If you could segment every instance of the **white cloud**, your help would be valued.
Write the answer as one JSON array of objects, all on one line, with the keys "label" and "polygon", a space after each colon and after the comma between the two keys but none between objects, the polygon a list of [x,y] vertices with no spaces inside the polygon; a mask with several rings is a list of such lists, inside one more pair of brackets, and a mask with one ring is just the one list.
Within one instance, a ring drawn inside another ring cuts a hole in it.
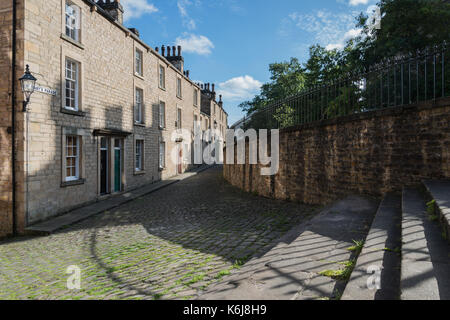
[{"label": "white cloud", "polygon": [[[325,10],[319,10],[309,14],[295,13],[290,14],[288,19],[285,19],[283,23],[283,27],[292,23],[298,28],[311,34],[314,38],[314,42],[326,47],[327,50],[338,49],[343,49],[348,40],[361,34],[361,30],[355,28],[355,18],[359,13],[356,11],[345,13],[335,13],[324,9]],[[286,33],[283,29],[281,33]]]},{"label": "white cloud", "polygon": [[182,37],[178,37],[176,40],[176,45],[179,45],[183,47],[183,52],[194,53],[201,55],[207,55],[211,54],[213,48],[214,50],[214,45],[210,39],[205,36],[201,35],[189,34],[185,33]]},{"label": "white cloud", "polygon": [[131,19],[135,18],[139,18],[144,15],[146,14],[150,14],[158,11],[158,9],[152,4],[147,1],[149,0],[122,0],[122,4],[124,9],[124,20],[125,22]]},{"label": "white cloud", "polygon": [[242,101],[247,100],[253,98],[257,94],[258,94],[262,84],[261,82],[248,75],[236,77],[221,83],[219,83],[217,91],[218,93],[223,95],[224,99],[231,101]]},{"label": "white cloud", "polygon": [[326,46],[326,49],[329,50],[337,49],[340,50],[344,48],[345,46],[346,41],[347,41],[360,35],[361,35],[362,29],[350,29],[350,30],[346,32],[339,42],[335,43],[331,43]]},{"label": "white cloud", "polygon": [[179,0],[177,1],[177,5],[181,18],[182,18],[183,26],[190,30],[195,30],[196,28],[196,23],[194,19],[189,15],[187,8],[190,6],[194,4],[199,7],[200,3],[201,5],[200,0],[196,0],[195,3],[189,0]]},{"label": "white cloud", "polygon": [[354,6],[362,5],[366,5],[368,4],[370,0],[350,0],[349,3],[349,5]]}]

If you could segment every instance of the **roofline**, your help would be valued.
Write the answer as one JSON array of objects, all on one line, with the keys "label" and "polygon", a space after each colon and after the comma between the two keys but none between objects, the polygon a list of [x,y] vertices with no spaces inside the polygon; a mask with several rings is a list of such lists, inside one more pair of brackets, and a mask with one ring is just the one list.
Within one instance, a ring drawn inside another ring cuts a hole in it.
[{"label": "roofline", "polygon": [[96,7],[96,11],[120,29],[128,36],[130,36],[134,40],[147,49],[147,52],[150,52],[168,64],[168,66],[180,75],[186,80],[199,89],[202,88],[186,76],[164,57],[157,52],[143,41],[127,28],[123,25],[119,23],[115,20],[93,0],[82,0],[86,3],[92,7]]}]

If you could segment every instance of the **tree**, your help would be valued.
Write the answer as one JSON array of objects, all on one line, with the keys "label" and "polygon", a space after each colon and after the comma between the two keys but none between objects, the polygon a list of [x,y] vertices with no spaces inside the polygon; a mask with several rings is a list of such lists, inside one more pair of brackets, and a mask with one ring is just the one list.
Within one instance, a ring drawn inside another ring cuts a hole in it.
[{"label": "tree", "polygon": [[368,67],[387,57],[410,53],[428,46],[436,45],[450,40],[450,28],[448,28],[448,21],[450,21],[450,5],[449,1],[437,0],[381,0],[378,5],[382,14],[381,25],[381,29],[373,29],[367,15],[361,14],[358,18],[357,26],[363,29],[363,35],[352,40],[355,42],[354,51],[349,54],[353,61],[359,61],[363,66]]},{"label": "tree", "polygon": [[293,58],[288,62],[274,63],[269,65],[269,70],[271,74],[270,82],[263,84],[260,94],[254,97],[253,100],[244,102],[240,104],[240,107],[249,114],[261,109],[265,106],[282,99],[295,94],[299,92],[305,88],[305,78],[304,69],[297,58]]},{"label": "tree", "polygon": [[342,57],[343,57],[342,53],[336,49],[334,50],[329,50],[319,45],[312,45],[309,50],[310,57],[304,67],[305,71],[306,83],[306,87],[312,87],[324,83],[328,82],[338,77],[342,72],[344,68]]}]

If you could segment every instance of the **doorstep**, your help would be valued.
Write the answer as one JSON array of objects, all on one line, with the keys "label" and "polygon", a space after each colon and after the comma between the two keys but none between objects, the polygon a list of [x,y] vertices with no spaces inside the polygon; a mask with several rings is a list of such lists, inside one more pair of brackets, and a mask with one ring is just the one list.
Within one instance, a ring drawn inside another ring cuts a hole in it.
[{"label": "doorstep", "polygon": [[52,218],[46,221],[35,224],[24,229],[27,234],[48,235],[58,230],[86,219],[92,216],[117,207],[122,205],[135,199],[149,194],[173,184],[196,175],[212,167],[212,166],[205,165],[203,166],[165,180],[129,191],[119,195],[110,197],[107,199],[99,201],[94,203],[71,211],[66,214]]}]

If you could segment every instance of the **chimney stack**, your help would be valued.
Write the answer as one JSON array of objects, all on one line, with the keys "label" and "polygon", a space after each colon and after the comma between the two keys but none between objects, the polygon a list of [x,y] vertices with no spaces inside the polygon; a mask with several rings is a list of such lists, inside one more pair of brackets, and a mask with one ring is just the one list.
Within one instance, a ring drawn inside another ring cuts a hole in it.
[{"label": "chimney stack", "polygon": [[123,15],[124,11],[123,7],[120,3],[120,0],[98,0],[97,5],[110,15],[115,21],[121,24],[123,24]]},{"label": "chimney stack", "polygon": [[181,46],[167,46],[167,56],[163,55],[172,65],[182,73],[184,74],[184,58],[181,56],[182,48]]}]

